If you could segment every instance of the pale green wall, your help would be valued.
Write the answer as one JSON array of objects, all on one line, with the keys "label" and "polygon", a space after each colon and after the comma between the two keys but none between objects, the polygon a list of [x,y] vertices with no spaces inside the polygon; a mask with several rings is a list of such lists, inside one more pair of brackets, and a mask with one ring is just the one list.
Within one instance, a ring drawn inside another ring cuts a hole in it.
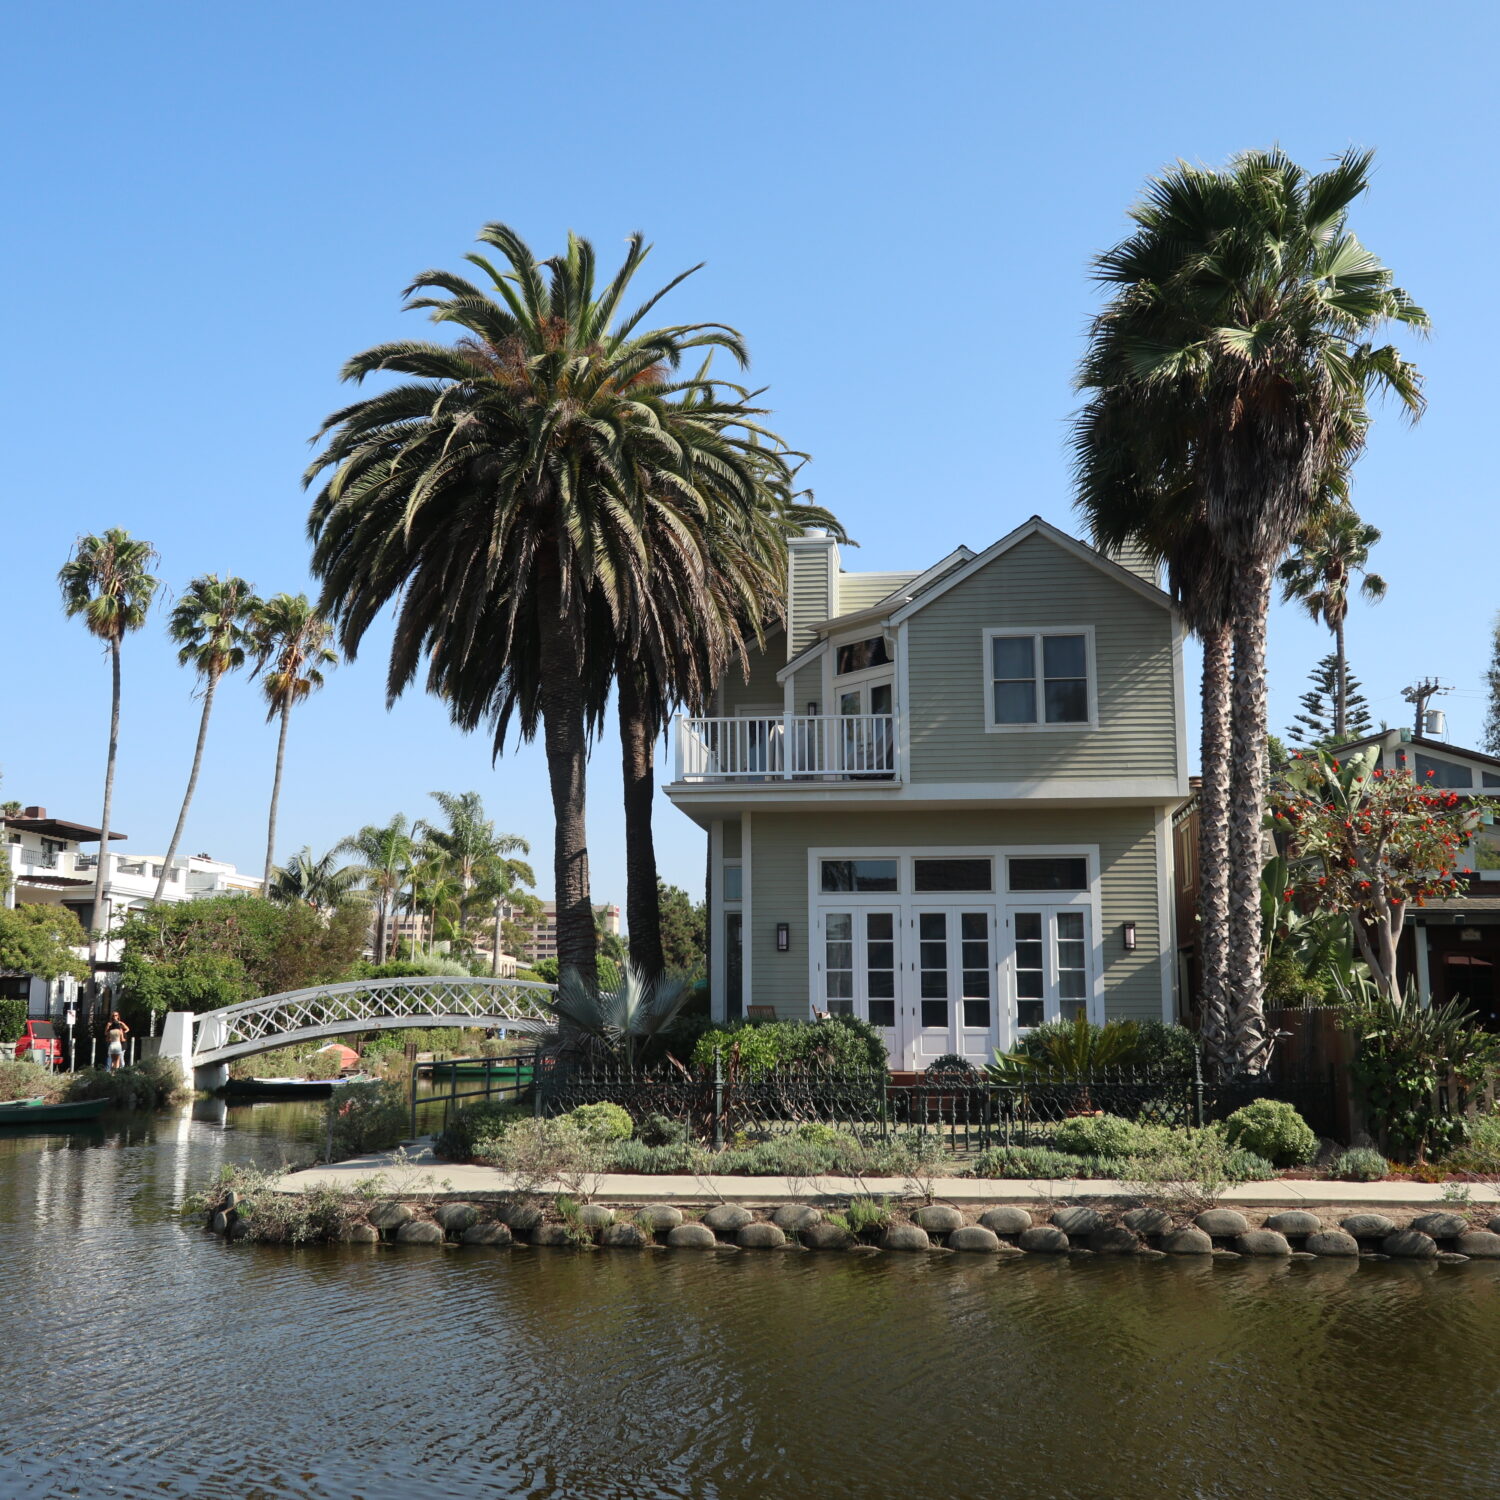
[{"label": "pale green wall", "polygon": [[[1177,776],[1172,614],[1044,537],[1031,536],[912,616],[908,625],[909,674],[910,780],[933,782],[1021,781],[1058,777],[1103,778]],[[985,731],[986,666],[982,631],[989,627],[1094,625],[1099,727],[1093,730],[992,733]]]},{"label": "pale green wall", "polygon": [[764,652],[757,649],[752,641],[749,651],[749,675],[747,681],[736,664],[722,680],[720,714],[733,718],[739,706],[766,706],[779,714],[783,700],[783,685],[776,680],[776,674],[786,663],[784,632],[778,631],[767,638]]},{"label": "pale green wall", "polygon": [[871,607],[919,575],[911,572],[899,573],[840,573],[838,581],[837,614],[844,615]]},{"label": "pale green wall", "polygon": [[[1162,810],[1149,807],[1005,811],[969,810],[865,813],[810,810],[794,813],[755,812],[752,817],[749,881],[752,894],[753,1002],[774,1005],[784,1015],[802,1018],[808,1014],[809,848],[1097,844],[1100,850],[1102,943],[1107,1014],[1111,1017],[1160,1018],[1162,1013],[1161,944],[1157,871],[1156,822]],[[775,952],[775,928],[778,921],[790,922],[793,938],[789,954]],[[1137,949],[1124,952],[1120,924],[1137,923]]]},{"label": "pale green wall", "polygon": [[827,620],[836,612],[834,597],[834,576],[838,566],[837,546],[830,539],[811,539],[789,543],[789,582],[791,626],[787,652],[782,661],[783,665],[814,640],[814,626]]}]

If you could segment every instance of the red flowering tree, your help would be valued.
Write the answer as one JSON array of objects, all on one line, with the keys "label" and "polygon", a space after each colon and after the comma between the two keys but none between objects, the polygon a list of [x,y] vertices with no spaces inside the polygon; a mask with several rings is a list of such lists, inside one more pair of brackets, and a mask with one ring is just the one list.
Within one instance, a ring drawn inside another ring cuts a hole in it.
[{"label": "red flowering tree", "polygon": [[1281,783],[1272,790],[1273,827],[1287,834],[1292,873],[1280,899],[1306,913],[1333,912],[1349,916],[1357,944],[1376,984],[1397,999],[1396,954],[1408,907],[1458,893],[1462,885],[1456,870],[1459,853],[1471,843],[1483,809],[1472,799],[1426,784],[1407,771],[1385,772],[1377,767],[1378,752],[1362,751],[1342,760],[1322,751],[1294,758]]}]

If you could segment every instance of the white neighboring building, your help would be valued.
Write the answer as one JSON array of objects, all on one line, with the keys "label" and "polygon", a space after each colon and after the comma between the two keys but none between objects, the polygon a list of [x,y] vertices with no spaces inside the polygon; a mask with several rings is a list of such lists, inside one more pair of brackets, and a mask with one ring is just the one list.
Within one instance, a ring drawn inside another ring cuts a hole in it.
[{"label": "white neighboring building", "polygon": [[[0,817],[0,851],[8,858],[13,879],[4,901],[9,908],[20,904],[59,905],[71,910],[86,929],[94,923],[93,896],[99,853],[83,846],[100,842],[100,828],[48,816],[46,808],[34,806]],[[165,857],[114,852],[107,854],[108,866],[100,926],[109,931],[130,911],[150,907]],[[161,899],[173,903],[205,896],[261,893],[262,879],[238,872],[234,865],[202,854],[174,859]],[[28,999],[29,1013],[40,1017],[59,1013],[76,990],[70,977],[49,983],[33,976],[0,974],[0,994]],[[101,970],[113,970],[119,963],[118,941],[108,939],[99,946]],[[123,841],[126,835],[112,832],[109,839]]]}]

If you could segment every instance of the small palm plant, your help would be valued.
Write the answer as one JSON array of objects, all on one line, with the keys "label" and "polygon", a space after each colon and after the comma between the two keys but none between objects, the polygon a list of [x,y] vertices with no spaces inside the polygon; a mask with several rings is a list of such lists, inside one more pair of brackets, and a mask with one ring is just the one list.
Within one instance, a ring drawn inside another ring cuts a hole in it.
[{"label": "small palm plant", "polygon": [[585,1053],[602,1051],[632,1067],[645,1048],[659,1037],[675,1020],[692,992],[690,982],[680,976],[649,977],[627,964],[615,988],[592,987],[573,970],[564,971],[552,1007],[559,1020],[563,1050]]},{"label": "small palm plant", "polygon": [[1134,1021],[1113,1021],[1097,1027],[1080,1012],[1070,1024],[1040,1028],[1030,1047],[1013,1053],[996,1052],[996,1062],[991,1071],[1009,1075],[1015,1072],[1048,1073],[1075,1076],[1130,1062],[1138,1051],[1140,1043],[1139,1027]]}]

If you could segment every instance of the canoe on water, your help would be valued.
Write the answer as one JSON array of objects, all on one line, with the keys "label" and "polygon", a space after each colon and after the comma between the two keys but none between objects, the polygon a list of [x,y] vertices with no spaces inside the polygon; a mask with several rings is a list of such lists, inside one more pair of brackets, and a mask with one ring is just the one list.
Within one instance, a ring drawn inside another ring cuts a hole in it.
[{"label": "canoe on water", "polygon": [[372,1081],[370,1075],[360,1074],[336,1079],[313,1080],[289,1077],[266,1077],[229,1080],[223,1091],[227,1097],[269,1099],[291,1099],[330,1098],[336,1087],[351,1083]]},{"label": "canoe on water", "polygon": [[31,1099],[0,1103],[0,1125],[24,1125],[28,1126],[94,1119],[104,1112],[108,1104],[106,1099],[82,1100],[51,1104],[38,1097]]}]

